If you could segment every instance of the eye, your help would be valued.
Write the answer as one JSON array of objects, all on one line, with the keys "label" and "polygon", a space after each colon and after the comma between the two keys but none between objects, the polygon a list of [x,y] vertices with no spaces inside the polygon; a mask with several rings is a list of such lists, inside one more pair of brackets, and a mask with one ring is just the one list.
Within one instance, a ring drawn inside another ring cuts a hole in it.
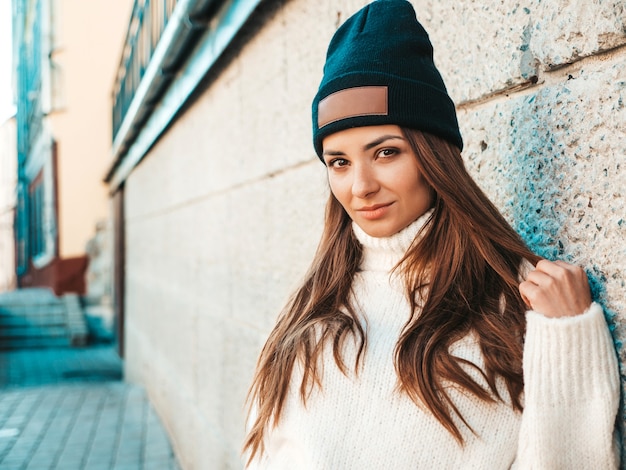
[{"label": "eye", "polygon": [[394,148],[384,148],[379,151],[376,155],[377,158],[387,158],[392,157],[398,154],[399,153],[398,149]]},{"label": "eye", "polygon": [[349,162],[346,159],[342,158],[334,158],[327,163],[328,168],[340,168],[348,165]]}]

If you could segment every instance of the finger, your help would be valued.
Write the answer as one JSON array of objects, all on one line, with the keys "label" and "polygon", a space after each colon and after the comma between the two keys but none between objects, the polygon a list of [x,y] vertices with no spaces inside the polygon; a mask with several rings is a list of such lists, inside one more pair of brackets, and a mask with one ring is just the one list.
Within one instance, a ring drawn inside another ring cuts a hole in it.
[{"label": "finger", "polygon": [[522,291],[520,288],[520,294],[523,301],[526,307],[530,309],[531,307],[532,309],[531,304],[528,298],[523,294],[522,295]]},{"label": "finger", "polygon": [[581,267],[577,265],[571,264],[561,260],[558,260],[554,262],[554,264],[567,271],[573,273],[577,275],[582,271],[583,271]]},{"label": "finger", "polygon": [[569,284],[573,286],[577,286],[584,289],[588,286],[588,278],[586,272],[582,267],[559,260],[554,262],[554,271],[551,275],[561,282]]},{"label": "finger", "polygon": [[551,276],[557,276],[561,275],[565,267],[560,264],[559,265],[559,261],[555,262],[543,259],[537,263],[536,267],[536,271],[543,272]]},{"label": "finger", "polygon": [[581,285],[586,282],[586,275],[582,269],[578,266],[570,264],[560,260],[554,262],[543,260],[537,265],[537,268],[534,272],[544,273],[552,279],[544,280],[546,286],[554,283],[555,280],[557,284],[564,286],[570,286]]},{"label": "finger", "polygon": [[560,260],[553,261],[549,261],[544,259],[537,263],[537,269],[541,271],[545,272],[553,276],[557,276],[561,275],[565,272],[572,273],[578,275],[582,271],[584,272],[580,266],[576,265]]},{"label": "finger", "polygon": [[537,298],[536,297],[540,291],[540,289],[537,285],[530,281],[525,281],[519,284],[519,291],[522,298],[527,307],[532,308],[533,304],[533,300]]},{"label": "finger", "polygon": [[577,265],[570,264],[563,261],[556,261],[555,263],[566,271],[567,275],[571,281],[577,284],[582,287],[588,284],[588,279],[586,271],[581,267]]},{"label": "finger", "polygon": [[557,260],[553,262],[553,263],[567,269],[569,269],[576,266],[570,263],[568,263],[562,260]]},{"label": "finger", "polygon": [[547,285],[551,284],[553,280],[553,276],[552,276],[544,271],[538,270],[534,270],[529,273],[526,279],[527,282],[531,282],[537,286]]},{"label": "finger", "polygon": [[521,280],[526,280],[529,274],[537,270],[537,265],[544,259],[540,259],[536,264],[533,264],[527,261],[526,260],[524,264],[523,262],[523,267],[520,271]]}]

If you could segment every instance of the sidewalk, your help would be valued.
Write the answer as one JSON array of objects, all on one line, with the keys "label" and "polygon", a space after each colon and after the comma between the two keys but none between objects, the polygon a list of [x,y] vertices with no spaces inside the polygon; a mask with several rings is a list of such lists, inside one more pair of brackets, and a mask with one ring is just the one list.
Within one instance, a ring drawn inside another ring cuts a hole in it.
[{"label": "sidewalk", "polygon": [[78,349],[68,348],[0,352],[0,468],[4,470],[83,470],[179,470],[166,434],[142,387],[121,382],[121,363],[112,349],[99,347]]}]

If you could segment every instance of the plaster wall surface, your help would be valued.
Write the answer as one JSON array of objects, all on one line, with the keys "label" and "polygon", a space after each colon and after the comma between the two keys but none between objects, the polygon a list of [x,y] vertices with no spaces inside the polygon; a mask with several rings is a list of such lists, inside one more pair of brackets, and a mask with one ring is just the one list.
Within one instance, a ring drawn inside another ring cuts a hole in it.
[{"label": "plaster wall surface", "polygon": [[59,218],[59,254],[62,258],[84,255],[88,240],[94,235],[96,223],[108,215],[107,188],[103,181],[106,168],[110,162],[111,134],[111,88],[116,74],[132,6],[133,0],[123,0],[112,3],[105,0],[81,2],[58,0],[53,2],[51,67],[53,72],[52,107],[47,119],[53,136],[57,143],[58,157],[57,166]]},{"label": "plaster wall surface", "polygon": [[[174,441],[184,468],[242,468],[239,452],[243,438],[244,400],[258,353],[285,300],[306,271],[319,239],[327,191],[324,170],[313,152],[310,133],[310,103],[320,79],[327,43],[338,25],[366,2],[353,0],[329,1],[265,1],[208,77],[194,101],[160,139],[126,181],[126,378],[145,384]],[[574,261],[588,269],[596,295],[606,307],[618,347],[624,336],[626,245],[625,241],[626,113],[626,13],[622,2],[524,1],[443,2],[414,0],[414,5],[434,44],[436,61],[456,102],[465,143],[464,157],[471,173],[532,247],[542,255]]]}]

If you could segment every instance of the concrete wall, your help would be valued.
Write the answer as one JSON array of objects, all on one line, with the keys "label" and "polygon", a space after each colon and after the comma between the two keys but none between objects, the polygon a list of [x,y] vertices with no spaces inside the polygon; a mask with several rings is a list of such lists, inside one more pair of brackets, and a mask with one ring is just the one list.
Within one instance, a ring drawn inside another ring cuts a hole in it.
[{"label": "concrete wall", "polygon": [[[243,437],[243,403],[256,358],[281,306],[306,269],[319,238],[326,193],[324,170],[313,153],[310,134],[310,103],[320,78],[326,46],[335,28],[366,1],[358,0],[267,0],[208,78],[203,90],[126,181],[127,276],[126,321],[126,378],[144,384],[169,430],[184,468],[240,469],[239,451]],[[436,60],[459,107],[459,117],[466,144],[465,157],[472,173],[534,249],[545,255],[570,259],[589,268],[595,291],[612,317],[617,341],[625,335],[620,323],[626,314],[624,287],[626,259],[626,136],[626,46],[626,11],[621,0],[577,2],[512,1],[455,2],[413,1],[434,44]]]}]

